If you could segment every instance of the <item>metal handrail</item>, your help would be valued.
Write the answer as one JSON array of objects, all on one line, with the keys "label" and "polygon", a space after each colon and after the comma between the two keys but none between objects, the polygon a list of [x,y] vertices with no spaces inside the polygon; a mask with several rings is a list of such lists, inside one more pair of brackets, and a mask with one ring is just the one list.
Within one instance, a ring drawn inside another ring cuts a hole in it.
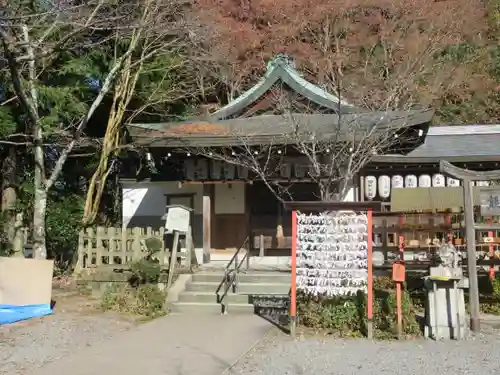
[{"label": "metal handrail", "polygon": [[[233,293],[237,293],[239,282],[239,270],[241,266],[249,255],[248,248],[246,253],[239,262],[238,256],[240,252],[249,242],[249,237],[246,237],[243,243],[240,247],[235,253],[225,268],[224,272],[224,276],[216,291],[217,298],[217,302],[222,304],[223,308],[223,314],[226,314],[228,309],[227,298],[226,298],[229,290],[232,286]],[[224,290],[222,295],[219,294],[220,290],[224,285]]]}]

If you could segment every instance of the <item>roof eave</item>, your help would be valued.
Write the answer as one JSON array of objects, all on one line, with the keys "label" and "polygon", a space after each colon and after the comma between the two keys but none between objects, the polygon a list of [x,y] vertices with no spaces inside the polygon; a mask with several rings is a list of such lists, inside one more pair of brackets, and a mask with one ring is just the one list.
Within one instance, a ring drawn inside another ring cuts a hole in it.
[{"label": "roof eave", "polygon": [[404,164],[423,164],[436,163],[441,160],[445,160],[451,162],[459,162],[463,163],[470,162],[500,162],[500,155],[456,155],[450,156],[428,157],[416,157],[400,155],[380,155],[372,157],[371,163],[381,163]]}]

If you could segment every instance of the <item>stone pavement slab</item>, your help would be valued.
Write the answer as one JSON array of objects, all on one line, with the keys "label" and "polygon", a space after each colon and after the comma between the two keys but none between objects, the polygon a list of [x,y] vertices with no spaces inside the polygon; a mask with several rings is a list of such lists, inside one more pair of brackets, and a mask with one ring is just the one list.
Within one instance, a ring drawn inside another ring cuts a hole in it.
[{"label": "stone pavement slab", "polygon": [[56,361],[36,370],[32,375],[52,375],[56,374],[85,375],[212,375],[219,375],[243,355],[272,328],[271,324],[256,315],[208,315],[194,314],[192,315],[172,315],[160,318],[118,335],[104,343],[80,350],[69,356]]}]

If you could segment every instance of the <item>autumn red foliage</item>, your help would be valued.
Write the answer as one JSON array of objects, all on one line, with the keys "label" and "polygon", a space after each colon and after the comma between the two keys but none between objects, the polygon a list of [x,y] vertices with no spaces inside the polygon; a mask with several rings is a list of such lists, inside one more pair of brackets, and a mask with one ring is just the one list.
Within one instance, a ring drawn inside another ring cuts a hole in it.
[{"label": "autumn red foliage", "polygon": [[[266,62],[278,53],[285,53],[294,58],[299,68],[308,74],[310,79],[326,86],[338,87],[341,80],[344,95],[361,104],[373,107],[380,106],[399,107],[418,102],[426,105],[447,95],[462,95],[465,91],[469,92],[471,82],[481,82],[480,87],[490,87],[491,83],[483,80],[481,69],[474,65],[476,61],[459,61],[440,57],[442,52],[472,40],[476,43],[488,43],[483,39],[487,28],[485,4],[481,0],[197,0],[197,9],[200,17],[210,30],[211,37],[207,47],[211,61],[226,81],[232,83],[234,92],[241,92],[257,79],[264,71]],[[470,76],[482,76],[474,80]]]}]

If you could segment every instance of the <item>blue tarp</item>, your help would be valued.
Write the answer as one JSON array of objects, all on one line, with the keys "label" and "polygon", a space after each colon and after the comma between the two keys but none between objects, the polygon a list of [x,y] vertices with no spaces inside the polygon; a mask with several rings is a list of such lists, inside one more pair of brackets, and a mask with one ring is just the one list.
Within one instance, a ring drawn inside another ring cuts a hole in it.
[{"label": "blue tarp", "polygon": [[0,305],[0,325],[4,324],[8,324],[37,317],[40,317],[52,314],[51,304],[27,305],[22,306],[8,305]]}]

